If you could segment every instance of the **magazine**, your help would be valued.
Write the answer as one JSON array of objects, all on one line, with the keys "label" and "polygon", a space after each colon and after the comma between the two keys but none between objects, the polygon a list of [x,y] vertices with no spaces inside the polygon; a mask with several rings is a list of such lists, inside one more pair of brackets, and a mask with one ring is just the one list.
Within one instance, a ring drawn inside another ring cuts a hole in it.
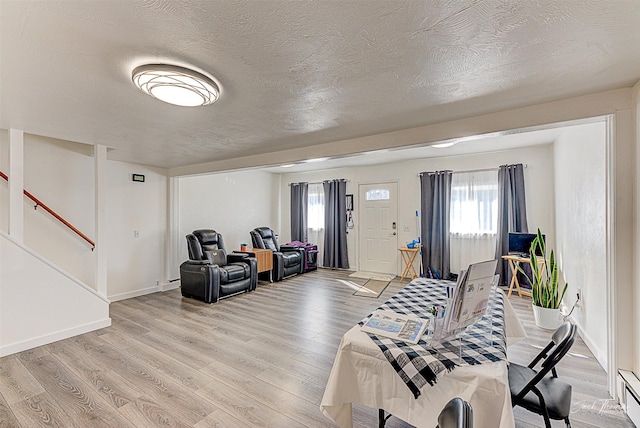
[{"label": "magazine", "polygon": [[431,323],[431,318],[425,319],[393,312],[389,311],[376,310],[365,324],[361,328],[362,331],[414,344],[418,343],[421,338]]},{"label": "magazine", "polygon": [[468,269],[460,274],[453,297],[451,300],[451,309],[445,322],[445,329],[451,332],[458,330],[476,322],[486,313],[490,292],[493,287],[497,282],[498,277],[494,274],[497,263],[496,259],[491,261],[483,262],[470,265]]}]

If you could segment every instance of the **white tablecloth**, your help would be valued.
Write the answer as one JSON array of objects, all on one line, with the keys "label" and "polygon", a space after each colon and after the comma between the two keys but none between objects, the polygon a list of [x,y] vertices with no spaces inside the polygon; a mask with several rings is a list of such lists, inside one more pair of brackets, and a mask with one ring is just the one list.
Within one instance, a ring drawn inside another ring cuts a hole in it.
[{"label": "white tablecloth", "polygon": [[[373,408],[382,409],[401,419],[418,427],[434,428],[437,424],[437,418],[441,410],[452,397],[460,397],[469,402],[473,409],[474,425],[480,427],[514,428],[514,421],[508,384],[507,362],[503,361],[470,366],[460,366],[442,376],[434,386],[423,386],[421,395],[416,399],[371,338],[356,325],[343,336],[334,363],[320,406],[324,415],[332,419],[342,428],[352,428],[352,410],[351,403],[359,403]],[[505,297],[504,302],[507,346],[527,336],[509,301]]]}]

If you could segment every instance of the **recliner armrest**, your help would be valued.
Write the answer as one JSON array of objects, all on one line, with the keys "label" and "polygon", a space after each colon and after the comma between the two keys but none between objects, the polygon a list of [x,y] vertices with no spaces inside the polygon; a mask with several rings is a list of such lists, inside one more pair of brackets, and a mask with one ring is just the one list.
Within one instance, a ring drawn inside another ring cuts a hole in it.
[{"label": "recliner armrest", "polygon": [[300,248],[295,246],[287,245],[281,245],[280,247],[280,251],[283,252],[287,252],[300,251]]},{"label": "recliner armrest", "polygon": [[247,260],[250,256],[248,255],[250,254],[233,252],[233,253],[227,255],[227,260],[229,263],[236,262],[247,262]]},{"label": "recliner armrest", "polygon": [[192,265],[208,265],[212,263],[208,260],[207,259],[203,260],[193,260],[191,259],[184,262],[185,263]]}]

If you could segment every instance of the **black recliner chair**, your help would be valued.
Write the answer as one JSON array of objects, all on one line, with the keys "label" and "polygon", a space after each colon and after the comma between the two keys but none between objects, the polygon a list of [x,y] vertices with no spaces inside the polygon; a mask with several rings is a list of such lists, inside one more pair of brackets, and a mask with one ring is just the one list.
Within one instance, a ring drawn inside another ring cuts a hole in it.
[{"label": "black recliner chair", "polygon": [[239,254],[235,253],[227,254],[222,235],[213,230],[197,230],[186,236],[189,255],[189,260],[180,265],[181,289],[182,296],[196,299],[209,303],[214,303],[223,298],[242,292],[248,292],[256,289],[258,277],[257,268],[257,260],[245,254]]},{"label": "black recliner chair", "polygon": [[279,281],[287,277],[304,272],[305,253],[303,248],[284,245],[279,245],[277,238],[273,230],[267,227],[259,227],[250,232],[253,248],[270,249],[273,253],[273,266],[272,275],[273,281]]}]

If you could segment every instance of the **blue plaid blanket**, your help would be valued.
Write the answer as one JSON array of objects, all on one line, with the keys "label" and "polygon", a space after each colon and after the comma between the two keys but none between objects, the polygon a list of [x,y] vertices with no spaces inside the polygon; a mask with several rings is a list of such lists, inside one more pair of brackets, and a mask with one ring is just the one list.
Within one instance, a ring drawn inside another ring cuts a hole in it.
[{"label": "blue plaid blanket", "polygon": [[[490,298],[487,313],[481,320],[467,327],[463,333],[442,341],[429,344],[423,338],[416,345],[368,333],[417,399],[421,389],[425,384],[434,385],[442,374],[460,365],[472,365],[506,360],[506,346],[504,312],[504,294],[493,289]],[[434,306],[444,306],[446,302],[446,285],[456,285],[449,281],[421,278],[416,278],[377,309],[426,318]],[[362,325],[369,319],[370,314],[358,324]]]}]

